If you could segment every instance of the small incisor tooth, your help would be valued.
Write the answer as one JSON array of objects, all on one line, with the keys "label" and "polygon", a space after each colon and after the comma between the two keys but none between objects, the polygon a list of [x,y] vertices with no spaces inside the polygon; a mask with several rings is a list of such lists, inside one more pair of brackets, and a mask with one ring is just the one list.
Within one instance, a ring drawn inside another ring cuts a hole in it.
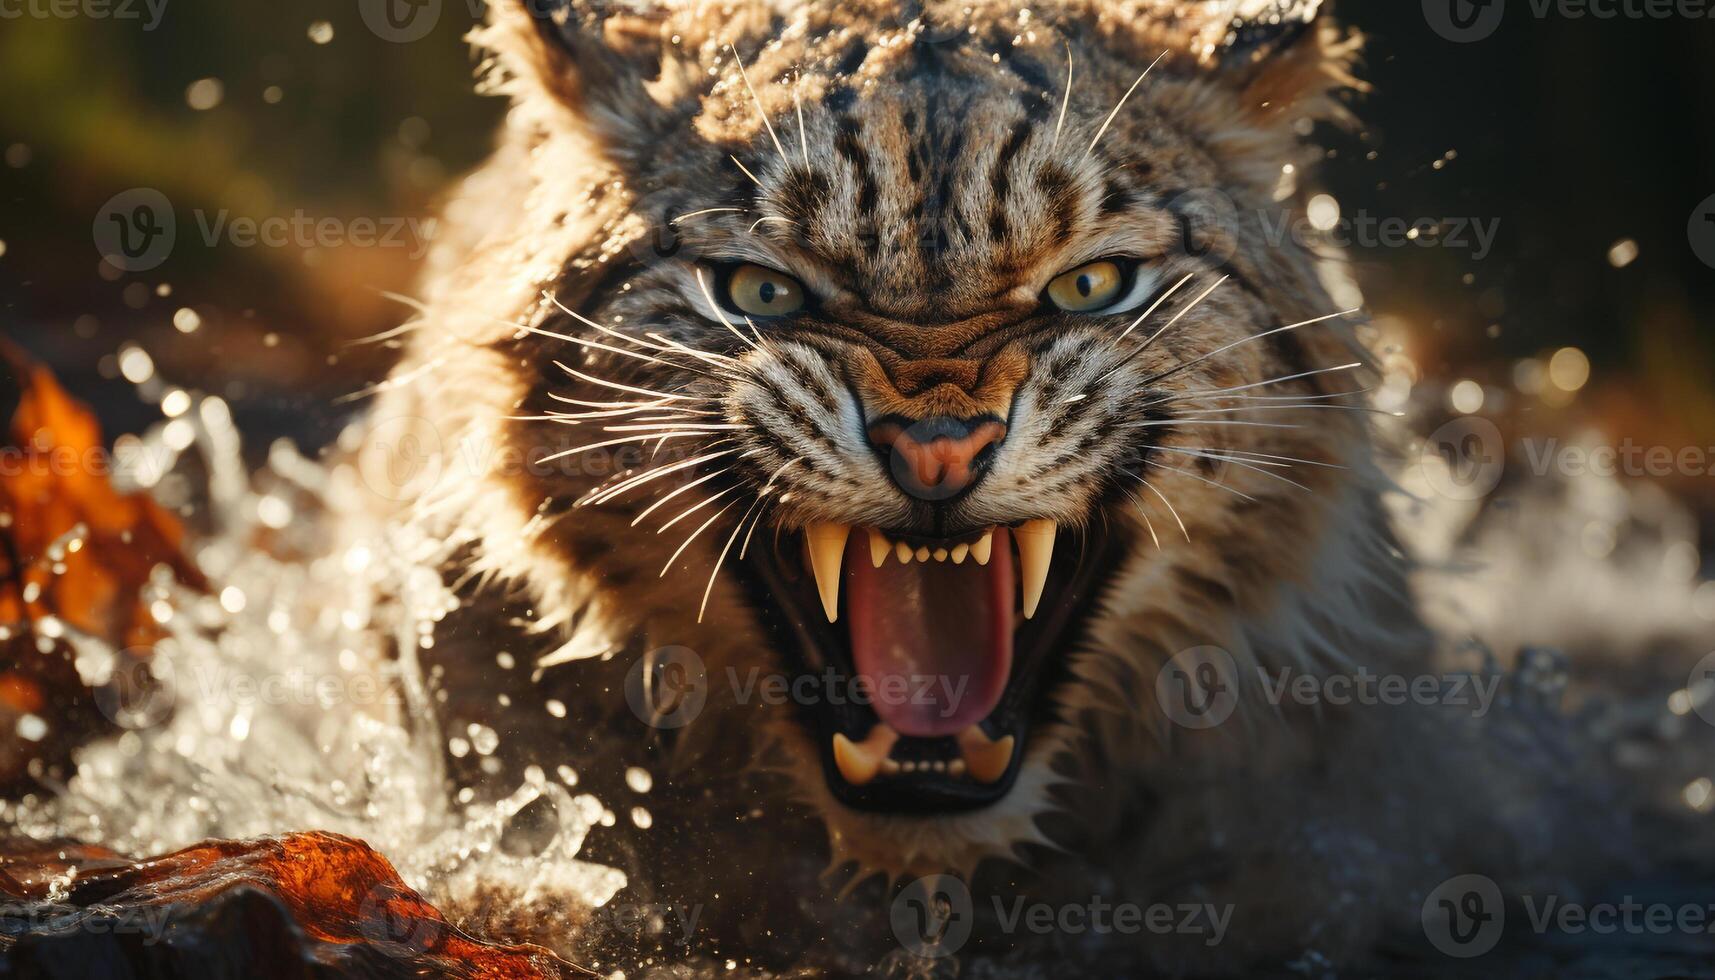
[{"label": "small incisor tooth", "polygon": [[999,780],[1006,772],[1011,762],[1015,744],[1015,738],[1009,735],[997,741],[991,741],[978,725],[973,725],[959,734],[958,741],[965,765],[971,777],[980,783],[991,784]]},{"label": "small incisor tooth", "polygon": [[888,756],[898,738],[898,733],[885,724],[878,723],[862,743],[854,743],[843,734],[837,733],[833,736],[833,753],[836,766],[847,783],[854,786],[862,786],[873,780],[877,774],[885,768],[896,772],[897,762],[890,766]]},{"label": "small incisor tooth", "polygon": [[876,568],[882,568],[892,547],[883,534],[878,529],[872,528],[868,532],[872,565]]},{"label": "small incisor tooth", "polygon": [[930,558],[930,551],[926,546],[922,546],[917,549],[915,555],[916,561],[920,563],[925,562]]},{"label": "small incisor tooth", "polygon": [[845,547],[851,529],[849,525],[833,523],[817,523],[807,526],[806,533],[811,567],[828,621],[832,623],[837,620],[842,564]]},{"label": "small incisor tooth", "polygon": [[992,551],[994,529],[990,527],[970,548],[970,554],[975,558],[979,565],[987,565],[990,559]]},{"label": "small incisor tooth", "polygon": [[938,562],[945,562],[949,556],[949,551],[944,548],[940,548],[933,551],[933,557]]},{"label": "small incisor tooth", "polygon": [[895,552],[900,564],[909,563],[913,557],[912,549],[904,542],[896,542],[895,547]]},{"label": "small incisor tooth", "polygon": [[1056,522],[1045,519],[1033,519],[1012,530],[1019,552],[1019,573],[1022,590],[1022,612],[1026,619],[1032,618],[1040,601],[1050,567],[1057,528]]},{"label": "small incisor tooth", "polygon": [[955,546],[951,551],[951,558],[955,564],[962,564],[971,551],[970,545],[962,543]]}]

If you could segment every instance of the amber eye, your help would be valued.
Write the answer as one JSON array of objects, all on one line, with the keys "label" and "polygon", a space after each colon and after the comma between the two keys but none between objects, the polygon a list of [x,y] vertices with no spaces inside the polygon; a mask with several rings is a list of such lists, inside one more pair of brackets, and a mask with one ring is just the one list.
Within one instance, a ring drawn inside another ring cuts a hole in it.
[{"label": "amber eye", "polygon": [[753,264],[743,264],[733,272],[728,282],[728,294],[730,301],[735,308],[748,315],[769,317],[786,315],[799,311],[805,304],[805,295],[802,285],[795,279],[783,273]]},{"label": "amber eye", "polygon": [[1057,308],[1070,312],[1091,312],[1103,309],[1114,303],[1120,296],[1125,279],[1120,268],[1114,261],[1102,260],[1084,265],[1058,276],[1047,287],[1047,296]]}]

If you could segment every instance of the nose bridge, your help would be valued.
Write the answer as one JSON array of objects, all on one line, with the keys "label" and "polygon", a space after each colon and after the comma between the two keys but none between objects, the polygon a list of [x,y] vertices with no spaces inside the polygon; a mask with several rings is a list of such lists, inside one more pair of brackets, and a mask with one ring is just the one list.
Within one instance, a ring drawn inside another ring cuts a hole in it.
[{"label": "nose bridge", "polygon": [[913,420],[936,418],[968,419],[987,416],[1004,421],[1009,417],[1012,396],[1027,371],[1027,362],[1021,351],[1009,348],[988,357],[934,357],[910,359],[896,357],[888,364],[876,363],[875,377],[864,388],[865,412],[870,419],[893,415]]}]

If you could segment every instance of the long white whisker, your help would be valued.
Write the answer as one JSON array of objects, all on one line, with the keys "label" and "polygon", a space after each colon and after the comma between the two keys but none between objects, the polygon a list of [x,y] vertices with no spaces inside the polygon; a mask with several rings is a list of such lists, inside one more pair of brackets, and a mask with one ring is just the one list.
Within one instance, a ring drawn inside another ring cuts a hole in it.
[{"label": "long white whisker", "polygon": [[[1362,366],[1362,362],[1352,362],[1332,367],[1313,370],[1222,389],[1208,389],[1173,395],[1147,403],[1141,407],[1146,408],[1181,400],[1185,400],[1229,394],[1324,374],[1354,369]],[[1290,395],[1278,397],[1289,398],[1296,398],[1301,396]]]},{"label": "long white whisker", "polygon": [[795,80],[793,91],[800,137],[802,155],[806,169],[811,169],[811,164],[807,139],[807,129],[805,124],[801,91],[802,76],[800,71]]},{"label": "long white whisker", "polygon": [[1358,308],[1351,309],[1275,328],[1238,340],[1160,373],[1142,382],[1143,385],[1155,384],[1164,379],[1240,346],[1278,334],[1339,318],[1359,312]]},{"label": "long white whisker", "polygon": [[781,158],[783,163],[787,162],[786,154],[773,128],[756,92],[750,81],[741,57],[733,45],[728,46],[740,71],[741,77],[752,99],[759,117],[767,130]]},{"label": "long white whisker", "polygon": [[[804,457],[798,457],[782,465],[768,478],[759,494],[759,500],[766,498],[777,478],[789,467],[803,461]],[[752,524],[750,533],[746,534],[739,556],[742,561],[747,553],[751,537],[760,521],[762,516],[759,512],[756,522]]]},{"label": "long white whisker", "polygon": [[1230,463],[1283,482],[1302,490],[1313,493],[1311,488],[1272,471],[1261,465],[1249,463],[1233,458],[1213,454],[1160,446],[1151,446],[1155,450]]},{"label": "long white whisker", "polygon": [[719,304],[715,300],[703,274],[703,270],[699,267],[696,271],[696,278],[703,295],[722,323],[732,334],[754,349],[761,350],[759,345],[743,335],[731,321],[727,319]]},{"label": "long white whisker", "polygon": [[[1194,277],[1195,272],[1187,274],[1176,284],[1160,296],[1115,339],[1116,344],[1123,340],[1187,282]],[[1145,345],[1153,341],[1153,336]]]},{"label": "long white whisker", "polygon": [[1086,158],[1090,155],[1130,96],[1161,60],[1166,57],[1168,52],[1164,51],[1157,58],[1137,79],[1121,98],[1093,138],[1086,151]]},{"label": "long white whisker", "polygon": [[673,218],[669,223],[674,224],[695,217],[716,213],[743,213],[745,209],[734,207],[714,207],[691,212]]},{"label": "long white whisker", "polygon": [[587,382],[619,390],[650,397],[673,400],[694,401],[702,400],[693,396],[669,394],[622,384],[583,373],[559,361],[554,361],[555,365],[572,376]]},{"label": "long white whisker", "polygon": [[693,532],[679,547],[672,555],[659,573],[658,578],[663,577],[686,548],[706,529],[740,501],[733,501],[713,515]]},{"label": "long white whisker", "polygon": [[1179,527],[1188,544],[1191,539],[1185,524],[1176,509],[1162,492],[1146,479],[1139,477],[1140,482],[1160,499],[1169,510]]},{"label": "long white whisker", "polygon": [[711,453],[676,463],[654,467],[626,478],[611,488],[599,489],[591,495],[588,502],[595,505],[603,504],[636,487],[672,473],[733,454],[738,449],[729,449],[719,452]]},{"label": "long white whisker", "polygon": [[634,528],[654,511],[680,495],[706,482],[731,471],[733,467],[723,467],[693,481],[685,484],[663,496],[645,509],[629,524]]},{"label": "long white whisker", "polygon": [[710,505],[738,489],[737,485],[720,491],[702,500],[669,520],[656,530],[655,534],[660,534],[690,515]]},{"label": "long white whisker", "polygon": [[[1255,502],[1255,498],[1224,484],[1206,478],[1191,471],[1172,466],[1158,461],[1151,461],[1150,466],[1187,476],[1209,485],[1228,492],[1248,501]],[[1135,477],[1143,478],[1128,470],[1124,471]]]},{"label": "long white whisker", "polygon": [[1066,48],[1067,58],[1067,78],[1062,102],[1054,134],[1052,145],[1056,149],[1063,129],[1067,114],[1073,79],[1073,53],[1069,40],[1063,39]]}]

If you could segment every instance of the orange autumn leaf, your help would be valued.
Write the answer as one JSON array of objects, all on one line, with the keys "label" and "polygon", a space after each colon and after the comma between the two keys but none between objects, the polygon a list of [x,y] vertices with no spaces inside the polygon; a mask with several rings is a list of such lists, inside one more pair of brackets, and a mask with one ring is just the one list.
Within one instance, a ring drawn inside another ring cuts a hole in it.
[{"label": "orange autumn leaf", "polygon": [[[203,588],[207,583],[180,551],[184,532],[177,520],[144,494],[119,494],[109,481],[109,458],[98,422],[89,410],[66,393],[47,368],[30,363],[16,347],[0,342],[0,366],[16,381],[21,395],[9,427],[0,479],[0,599],[0,623],[32,623],[51,615],[78,629],[124,647],[148,647],[160,634],[138,597],[154,565],[166,563],[182,582]],[[51,554],[53,544],[80,524],[87,528],[81,547]]]}]

